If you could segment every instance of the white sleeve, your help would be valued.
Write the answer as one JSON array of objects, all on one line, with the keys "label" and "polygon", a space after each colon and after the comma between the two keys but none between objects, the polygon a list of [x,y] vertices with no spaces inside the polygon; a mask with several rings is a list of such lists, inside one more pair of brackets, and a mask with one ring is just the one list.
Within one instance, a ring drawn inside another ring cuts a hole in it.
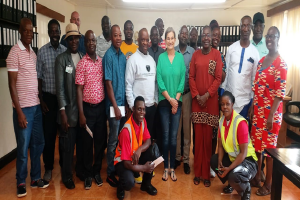
[{"label": "white sleeve", "polygon": [[133,108],[134,104],[133,88],[133,84],[135,79],[135,75],[136,71],[133,59],[130,59],[130,57],[127,61],[125,75],[125,87],[127,102],[131,110]]},{"label": "white sleeve", "polygon": [[[257,66],[260,59],[259,53],[257,49],[255,47],[254,51],[255,50],[253,55],[254,55],[253,61],[254,59],[254,65],[252,70],[251,83],[253,87],[253,84],[255,77],[257,69]],[[252,89],[251,90],[251,98],[255,97],[254,96],[254,93]]]},{"label": "white sleeve", "polygon": [[225,59],[226,65],[225,73],[226,73],[225,79],[223,83],[221,84],[221,88],[225,90],[226,90],[228,75],[228,69],[230,66],[229,67],[230,60],[231,48],[229,47],[227,52],[226,55]]}]

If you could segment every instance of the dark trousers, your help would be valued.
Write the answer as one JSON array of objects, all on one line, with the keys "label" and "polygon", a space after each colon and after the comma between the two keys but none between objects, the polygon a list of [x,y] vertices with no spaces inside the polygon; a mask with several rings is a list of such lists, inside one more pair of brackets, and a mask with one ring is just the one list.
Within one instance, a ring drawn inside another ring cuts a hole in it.
[{"label": "dark trousers", "polygon": [[63,183],[69,179],[72,179],[72,168],[73,164],[74,148],[76,140],[79,130],[79,126],[73,127],[69,127],[68,130],[67,134],[64,133],[61,126],[60,125],[60,129],[61,135],[60,133],[59,141],[60,161],[61,170],[62,178]]},{"label": "dark trousers", "polygon": [[[258,166],[256,161],[251,157],[246,157],[243,162],[234,169],[229,172],[223,179],[218,176],[221,181],[224,184],[228,179],[228,183],[237,191],[240,196],[244,196],[243,195],[246,189],[250,187],[250,185],[249,181],[251,181],[255,176],[257,172]],[[218,154],[216,154],[212,156],[211,161],[211,168],[215,171],[216,175],[219,172],[215,169],[218,168]],[[223,166],[226,167],[230,166],[232,162],[230,160],[228,156],[228,154],[224,154],[224,156],[222,162]]]},{"label": "dark trousers", "polygon": [[[116,163],[115,168],[117,173],[119,177],[119,187],[127,191],[131,190],[134,186],[135,182],[134,177],[134,172],[126,168],[125,167],[123,162],[121,162],[117,164]],[[145,152],[141,153],[140,160],[139,158],[139,163],[140,165],[144,165],[146,162],[151,161],[151,152],[149,147]],[[142,184],[147,186],[151,184],[152,175],[153,171],[151,174],[147,173],[143,173],[143,179]]]},{"label": "dark trousers", "polygon": [[[90,129],[93,134],[93,139],[90,135],[85,129],[81,128],[82,137],[83,141],[83,152],[84,170],[84,174],[85,178],[91,177],[100,174],[102,163],[103,154],[105,149],[106,137],[106,124],[105,103],[103,100],[100,104],[94,105],[87,103],[83,102],[83,108],[84,114],[86,118],[86,124]],[[93,158],[93,148],[94,149],[94,160]],[[93,166],[93,159],[95,164]]]},{"label": "dark trousers", "polygon": [[45,144],[43,152],[43,159],[45,170],[53,170],[54,160],[55,144],[57,132],[57,126],[58,128],[57,122],[58,104],[56,95],[51,94],[46,92],[43,92],[43,100],[46,104],[49,110],[49,111],[44,114],[43,117],[43,127],[45,142]]},{"label": "dark trousers", "polygon": [[156,139],[155,130],[155,122],[154,124],[155,120],[156,111],[156,107],[157,106],[153,105],[149,107],[146,107],[146,112],[145,119],[146,117],[147,126],[151,136],[151,139]]}]

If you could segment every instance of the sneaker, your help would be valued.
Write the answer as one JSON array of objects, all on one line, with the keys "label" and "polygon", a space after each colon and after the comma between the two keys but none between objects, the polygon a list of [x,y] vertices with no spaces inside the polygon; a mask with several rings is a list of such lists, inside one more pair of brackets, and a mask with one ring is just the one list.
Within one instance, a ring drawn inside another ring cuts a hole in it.
[{"label": "sneaker", "polygon": [[103,185],[103,181],[100,175],[98,173],[97,176],[96,174],[94,178],[97,185],[98,186],[102,186]]},{"label": "sneaker", "polygon": [[25,184],[23,182],[21,185],[20,183],[17,187],[17,197],[23,197],[27,195],[26,188]]},{"label": "sneaker", "polygon": [[114,175],[109,175],[106,180],[109,184],[111,187],[117,187],[118,185],[118,181],[115,177]]},{"label": "sneaker", "polygon": [[211,178],[215,178],[216,174],[212,169],[210,166],[210,172]]},{"label": "sneaker", "polygon": [[89,177],[85,179],[84,184],[85,189],[88,190],[91,188],[92,184],[92,179],[93,178]]},{"label": "sneaker", "polygon": [[41,188],[47,188],[49,186],[49,182],[45,180],[41,179],[34,181],[31,182],[31,187],[34,188],[38,188],[36,187]]},{"label": "sneaker", "polygon": [[140,184],[141,184],[143,179],[142,178],[140,175],[139,177],[135,178],[133,179],[135,179],[135,183]]},{"label": "sneaker", "polygon": [[75,185],[72,179],[68,179],[67,181],[63,181],[64,184],[67,189],[74,189],[75,187]]},{"label": "sneaker", "polygon": [[47,181],[50,181],[52,177],[52,170],[46,170],[44,175],[43,179]]}]

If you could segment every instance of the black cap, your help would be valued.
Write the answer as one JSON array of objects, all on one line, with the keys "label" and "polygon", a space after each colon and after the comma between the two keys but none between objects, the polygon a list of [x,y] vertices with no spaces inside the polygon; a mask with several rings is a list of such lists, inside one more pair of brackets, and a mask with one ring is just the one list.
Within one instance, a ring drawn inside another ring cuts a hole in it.
[{"label": "black cap", "polygon": [[254,15],[253,20],[253,24],[255,24],[257,20],[259,20],[263,23],[265,23],[264,19],[264,15],[262,13],[258,12]]}]

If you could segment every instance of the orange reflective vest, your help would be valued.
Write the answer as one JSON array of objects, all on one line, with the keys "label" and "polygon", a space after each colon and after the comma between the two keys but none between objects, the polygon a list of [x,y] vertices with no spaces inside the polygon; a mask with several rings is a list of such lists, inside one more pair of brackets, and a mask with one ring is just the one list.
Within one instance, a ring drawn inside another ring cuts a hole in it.
[{"label": "orange reflective vest", "polygon": [[[137,141],[137,137],[135,131],[132,120],[132,117],[130,117],[126,123],[125,122],[124,126],[121,131],[126,128],[128,130],[130,138],[131,150],[131,157],[135,151],[142,145],[143,140],[144,126],[145,126],[144,121],[141,124],[139,136],[139,141]],[[118,144],[115,152],[114,163],[114,165],[122,161],[121,158],[121,154],[122,150],[120,146],[120,144]],[[132,162],[132,159],[131,160]]]}]

